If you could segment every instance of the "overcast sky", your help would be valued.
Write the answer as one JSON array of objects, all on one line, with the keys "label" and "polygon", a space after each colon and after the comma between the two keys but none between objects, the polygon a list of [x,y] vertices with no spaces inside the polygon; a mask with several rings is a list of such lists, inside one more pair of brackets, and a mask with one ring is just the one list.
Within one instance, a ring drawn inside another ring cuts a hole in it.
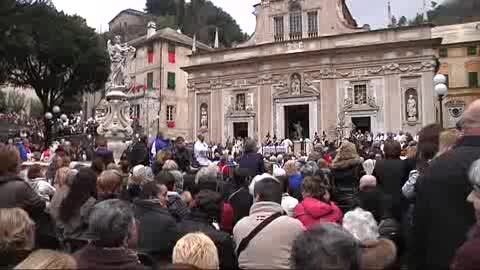
[{"label": "overcast sky", "polygon": [[[146,0],[53,0],[53,2],[58,9],[70,14],[77,14],[85,18],[91,27],[104,31],[108,30],[108,22],[119,12],[124,9],[130,8],[144,10]],[[386,26],[387,22],[387,0],[346,0],[349,6],[353,15],[360,26],[364,24],[369,24],[374,28],[382,28]],[[242,30],[250,34],[254,32],[255,28],[255,18],[252,13],[254,4],[258,3],[261,0],[211,0],[218,6],[219,6],[229,13],[237,22],[241,26]],[[403,15],[409,17],[413,17],[416,13],[421,11],[423,0],[391,0],[392,12],[397,18]]]}]

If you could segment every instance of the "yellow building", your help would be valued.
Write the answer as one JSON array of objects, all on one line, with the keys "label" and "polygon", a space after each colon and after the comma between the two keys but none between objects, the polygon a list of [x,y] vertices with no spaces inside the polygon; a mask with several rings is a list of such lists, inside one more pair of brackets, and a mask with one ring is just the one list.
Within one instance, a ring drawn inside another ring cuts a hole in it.
[{"label": "yellow building", "polygon": [[[441,46],[435,48],[441,65],[438,73],[444,74],[448,79],[447,81],[449,89],[448,93],[444,103],[444,127],[454,127],[456,123],[461,117],[466,106],[476,99],[480,98],[479,73],[480,75],[480,21],[470,23],[441,26],[432,28],[432,37],[443,39]],[[438,118],[438,101],[437,103],[437,120]]]}]

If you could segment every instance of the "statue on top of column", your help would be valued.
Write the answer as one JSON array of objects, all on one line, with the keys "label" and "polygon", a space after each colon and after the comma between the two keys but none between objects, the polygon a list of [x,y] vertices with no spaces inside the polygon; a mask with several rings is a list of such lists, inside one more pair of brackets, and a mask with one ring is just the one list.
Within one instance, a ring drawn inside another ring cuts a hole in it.
[{"label": "statue on top of column", "polygon": [[125,88],[129,86],[130,82],[130,78],[128,74],[127,67],[128,61],[132,58],[136,51],[134,47],[130,46],[126,43],[121,44],[121,37],[117,35],[114,37],[113,42],[109,39],[107,43],[107,47],[111,62],[111,73],[108,80],[107,85],[107,91],[117,88]]}]

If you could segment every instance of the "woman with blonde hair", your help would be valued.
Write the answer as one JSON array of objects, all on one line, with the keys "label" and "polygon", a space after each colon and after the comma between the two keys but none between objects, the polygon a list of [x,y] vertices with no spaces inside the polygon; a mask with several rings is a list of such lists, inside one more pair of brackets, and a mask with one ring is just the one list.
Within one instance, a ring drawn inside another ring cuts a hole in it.
[{"label": "woman with blonde hair", "polygon": [[58,169],[55,175],[54,182],[54,186],[57,190],[58,189],[62,188],[65,184],[67,177],[68,174],[71,170],[67,167],[63,167],[59,169]]},{"label": "woman with blonde hair", "polygon": [[122,184],[122,176],[120,172],[116,170],[111,169],[109,170],[103,171],[100,175],[97,180],[97,192],[99,201],[110,199],[114,199],[119,197],[120,191]]},{"label": "woman with blonde hair", "polygon": [[67,254],[55,251],[42,249],[43,250],[38,250],[32,253],[24,260],[13,269],[59,269],[57,270],[64,269],[77,269],[77,264],[73,257]]},{"label": "woman with blonde hair", "polygon": [[436,156],[437,157],[442,155],[452,149],[460,138],[460,132],[454,129],[450,129],[452,130],[447,130],[440,133],[439,138],[439,150]]},{"label": "woman with blonde hair", "polygon": [[24,210],[19,208],[0,208],[0,259],[0,269],[6,268],[10,269],[11,268],[26,258],[34,247],[35,243],[35,224]]},{"label": "woman with blonde hair", "polygon": [[206,235],[202,233],[190,233],[178,240],[175,246],[173,251],[172,262],[174,264],[182,264],[191,265],[201,269],[219,269],[219,263],[218,252],[216,247],[213,241]]}]

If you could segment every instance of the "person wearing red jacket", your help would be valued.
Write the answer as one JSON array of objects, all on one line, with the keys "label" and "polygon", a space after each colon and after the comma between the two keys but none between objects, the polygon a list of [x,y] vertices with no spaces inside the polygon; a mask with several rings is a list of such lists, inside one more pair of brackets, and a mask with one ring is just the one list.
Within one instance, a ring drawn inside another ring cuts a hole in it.
[{"label": "person wearing red jacket", "polygon": [[304,200],[295,207],[294,213],[294,217],[301,221],[306,228],[308,229],[315,225],[328,222],[341,224],[343,215],[341,211],[335,203],[330,201],[329,187],[327,183],[326,176],[320,176],[306,177],[302,185]]}]

